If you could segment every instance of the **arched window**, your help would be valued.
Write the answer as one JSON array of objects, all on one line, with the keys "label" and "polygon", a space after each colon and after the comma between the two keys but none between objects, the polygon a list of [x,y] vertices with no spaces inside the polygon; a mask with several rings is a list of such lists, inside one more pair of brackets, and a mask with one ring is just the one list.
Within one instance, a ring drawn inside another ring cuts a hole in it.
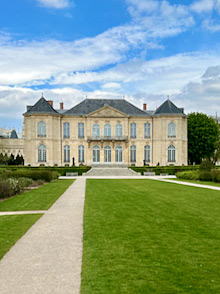
[{"label": "arched window", "polygon": [[134,145],[130,147],[130,161],[132,162],[136,162],[136,145],[135,147]]},{"label": "arched window", "polygon": [[70,146],[69,145],[65,145],[64,148],[64,162],[70,162]]},{"label": "arched window", "polygon": [[99,163],[100,161],[100,147],[96,145],[93,147],[93,162],[95,163]]},{"label": "arched window", "polygon": [[123,129],[121,124],[120,123],[116,125],[115,130],[115,136],[119,138],[123,136]]},{"label": "arched window", "polygon": [[144,147],[144,158],[145,162],[150,162],[150,146],[148,145]]},{"label": "arched window", "polygon": [[38,137],[46,137],[46,126],[45,122],[42,121],[38,123]]},{"label": "arched window", "polygon": [[105,124],[104,129],[104,137],[111,137],[111,125],[109,124]]},{"label": "arched window", "polygon": [[38,162],[46,162],[46,146],[42,144],[40,146],[39,144],[38,151]]},{"label": "arched window", "polygon": [[175,162],[176,161],[176,157],[175,150],[176,152],[175,146],[171,145],[168,147],[168,162]]},{"label": "arched window", "polygon": [[100,138],[100,125],[98,124],[94,124],[93,127],[93,138]]},{"label": "arched window", "polygon": [[168,137],[171,138],[176,137],[176,125],[173,123],[169,123],[168,128]]},{"label": "arched window", "polygon": [[80,162],[84,162],[84,146],[82,145],[81,144],[78,148],[78,161]]},{"label": "arched window", "polygon": [[109,146],[105,146],[104,149],[104,162],[107,163],[111,163],[111,147]]},{"label": "arched window", "polygon": [[122,146],[118,145],[117,147],[116,145],[115,152],[115,162],[118,163],[122,163],[123,159],[123,151]]}]

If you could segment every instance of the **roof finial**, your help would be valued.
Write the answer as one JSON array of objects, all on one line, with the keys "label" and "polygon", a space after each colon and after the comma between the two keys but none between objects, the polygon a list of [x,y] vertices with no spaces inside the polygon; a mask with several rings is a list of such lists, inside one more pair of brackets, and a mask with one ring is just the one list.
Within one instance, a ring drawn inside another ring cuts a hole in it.
[{"label": "roof finial", "polygon": [[86,100],[88,98],[87,94],[86,96]]},{"label": "roof finial", "polygon": [[42,93],[42,97],[40,98],[44,98],[43,95],[43,91]]},{"label": "roof finial", "polygon": [[170,100],[170,96],[168,94],[167,99],[168,100]]}]

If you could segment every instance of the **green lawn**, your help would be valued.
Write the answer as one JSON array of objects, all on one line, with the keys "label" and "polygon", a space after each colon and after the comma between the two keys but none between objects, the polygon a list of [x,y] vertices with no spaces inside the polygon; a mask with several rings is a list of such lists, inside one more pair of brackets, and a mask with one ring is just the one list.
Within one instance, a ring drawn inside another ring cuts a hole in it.
[{"label": "green lawn", "polygon": [[100,293],[107,294],[135,294],[139,293],[146,294],[175,294],[180,293],[185,294],[189,293],[196,294],[215,294],[220,293],[220,277],[219,273],[220,263],[220,192],[216,191],[150,180],[87,180],[84,223],[82,278],[81,294],[96,294]]},{"label": "green lawn", "polygon": [[37,210],[46,210],[50,208],[51,206],[65,191],[73,182],[73,180],[58,180],[44,185],[37,189],[29,191],[29,192],[7,199],[2,202],[0,202],[0,211],[14,211]]},{"label": "green lawn", "polygon": [[4,216],[0,216],[0,260],[8,250],[15,244],[17,240],[23,236],[26,232],[41,216],[41,214],[37,214],[33,215],[24,215]]},{"label": "green lawn", "polygon": [[211,186],[220,187],[220,183],[212,182],[214,181],[197,181],[193,180],[181,179],[178,178],[174,179],[170,178],[172,179],[168,179],[170,180],[184,182],[199,184],[203,185],[207,185]]}]

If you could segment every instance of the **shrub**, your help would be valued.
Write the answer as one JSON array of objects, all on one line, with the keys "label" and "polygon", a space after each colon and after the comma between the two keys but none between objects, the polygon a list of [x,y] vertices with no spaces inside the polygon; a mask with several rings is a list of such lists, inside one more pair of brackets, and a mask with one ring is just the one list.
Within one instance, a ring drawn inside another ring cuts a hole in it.
[{"label": "shrub", "polygon": [[199,175],[199,179],[202,181],[212,181],[212,175],[211,171],[200,171]]},{"label": "shrub", "polygon": [[216,169],[212,171],[212,180],[215,182],[220,183],[220,171]]},{"label": "shrub", "polygon": [[214,167],[212,162],[210,160],[206,159],[205,160],[204,159],[200,165],[200,167],[199,167],[201,171],[211,171],[213,168]]},{"label": "shrub", "polygon": [[33,180],[28,178],[16,178],[18,179],[13,178],[9,178],[0,181],[0,198],[4,198],[19,194],[23,192],[26,187],[30,186],[33,182]]},{"label": "shrub", "polygon": [[0,182],[0,198],[4,198],[9,197],[12,195],[12,190],[10,186],[6,181],[2,180]]},{"label": "shrub", "polygon": [[3,178],[7,178],[11,177],[16,178],[29,178],[33,180],[37,180],[41,179],[46,181],[49,182],[54,179],[56,179],[58,178],[58,174],[49,170],[36,170],[22,169],[24,170],[10,171],[6,171],[3,176]]},{"label": "shrub", "polygon": [[182,171],[184,172],[180,172],[176,173],[176,177],[182,179],[195,180],[199,180],[199,175],[198,171]]}]

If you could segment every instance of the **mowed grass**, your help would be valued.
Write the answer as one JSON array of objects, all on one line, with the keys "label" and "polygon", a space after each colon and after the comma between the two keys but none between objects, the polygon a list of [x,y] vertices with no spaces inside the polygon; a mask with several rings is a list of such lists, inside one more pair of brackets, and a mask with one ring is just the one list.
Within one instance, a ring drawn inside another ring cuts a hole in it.
[{"label": "mowed grass", "polygon": [[0,260],[8,250],[15,244],[17,240],[23,236],[27,231],[41,216],[41,214],[37,214],[33,215],[24,215],[4,216],[0,216]]},{"label": "mowed grass", "polygon": [[146,180],[87,180],[84,219],[83,255],[81,294],[117,294],[124,293],[129,294],[146,293],[169,294],[186,293],[201,294],[220,293],[220,256],[219,252],[220,244],[220,192],[206,189],[179,185],[174,183],[169,183]]},{"label": "mowed grass", "polygon": [[0,203],[0,211],[14,211],[37,210],[46,210],[50,208],[51,206],[65,191],[74,181],[75,180],[58,180],[44,185],[36,189],[30,191],[5,200],[1,202]]}]

